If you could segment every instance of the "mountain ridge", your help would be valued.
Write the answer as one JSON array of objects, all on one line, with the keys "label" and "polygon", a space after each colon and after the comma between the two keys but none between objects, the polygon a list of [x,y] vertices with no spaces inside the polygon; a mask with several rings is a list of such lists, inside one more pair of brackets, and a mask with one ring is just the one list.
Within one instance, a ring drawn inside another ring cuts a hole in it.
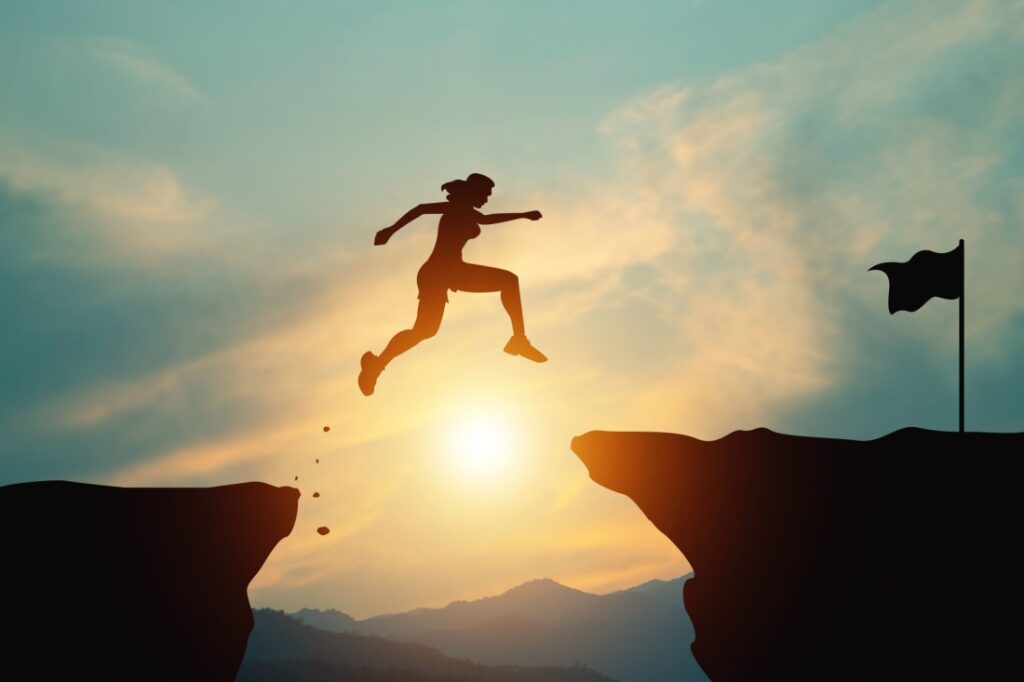
[{"label": "mountain ridge", "polygon": [[[490,604],[507,597],[512,597],[524,594],[544,597],[554,593],[566,595],[571,594],[602,598],[628,594],[646,594],[658,590],[670,590],[677,586],[680,591],[686,580],[693,576],[691,572],[672,579],[653,579],[634,586],[601,594],[587,592],[564,584],[550,578],[538,578],[529,580],[509,588],[499,594],[470,599],[462,599],[454,600],[443,606],[435,607],[417,607],[406,611],[385,613],[362,619],[358,619],[343,611],[336,608],[321,609],[305,607],[288,614],[302,619],[309,618],[311,624],[320,627],[317,623],[326,618],[336,618],[339,622],[350,623],[358,628],[368,623],[380,622],[381,620],[442,611],[450,608],[483,603]],[[544,593],[540,590],[551,590]]]},{"label": "mountain ridge", "polygon": [[445,655],[433,647],[417,643],[395,641],[375,635],[328,631],[303,623],[283,612],[270,609],[254,610],[255,627],[250,640],[249,654],[241,667],[237,682],[258,682],[287,679],[293,682],[340,682],[355,679],[378,679],[398,682],[412,679],[442,682],[456,680],[463,682],[615,682],[610,678],[584,666],[526,666],[520,665],[490,666]]},{"label": "mountain ridge", "polygon": [[685,679],[703,679],[703,675],[678,641],[691,636],[692,630],[682,604],[682,587],[690,574],[671,580],[656,580],[602,595],[588,593],[547,578],[531,580],[493,596],[472,600],[458,600],[440,608],[423,608],[361,620],[333,618],[325,611],[304,609],[294,614],[308,624],[344,632],[355,632],[426,644],[449,655],[490,664],[566,665],[578,661],[624,682],[656,682]]}]

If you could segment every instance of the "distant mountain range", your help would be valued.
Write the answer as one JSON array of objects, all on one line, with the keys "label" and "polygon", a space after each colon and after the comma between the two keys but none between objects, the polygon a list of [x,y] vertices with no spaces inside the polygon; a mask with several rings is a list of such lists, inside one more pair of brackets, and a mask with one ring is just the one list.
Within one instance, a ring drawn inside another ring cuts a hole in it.
[{"label": "distant mountain range", "polygon": [[457,601],[443,608],[424,609],[357,620],[337,610],[304,609],[292,615],[305,624],[340,633],[369,635],[430,646],[449,656],[492,665],[547,666],[572,666],[580,664],[623,682],[675,682],[707,679],[689,653],[694,631],[682,603],[682,585],[690,575],[669,581],[655,580],[629,589],[604,595],[589,594],[546,579],[527,582],[500,595],[472,601]]},{"label": "distant mountain range", "polygon": [[285,613],[268,609],[254,610],[255,625],[249,639],[246,657],[236,678],[236,682],[614,682],[609,678],[583,666],[559,666],[531,667],[514,665],[490,666],[449,657],[432,648],[419,644],[398,642],[371,635],[332,632],[308,625]]}]

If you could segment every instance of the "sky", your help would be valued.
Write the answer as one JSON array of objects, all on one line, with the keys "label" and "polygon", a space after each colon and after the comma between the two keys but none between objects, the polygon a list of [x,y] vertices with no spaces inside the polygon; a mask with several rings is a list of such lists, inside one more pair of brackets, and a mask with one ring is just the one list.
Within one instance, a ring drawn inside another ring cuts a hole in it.
[{"label": "sky", "polygon": [[[887,279],[870,266],[966,243],[966,420],[968,431],[1024,431],[1019,395],[1024,370],[1024,19],[1022,0],[558,2],[5,2],[0,48],[0,484],[53,479],[136,486],[215,486],[256,479],[303,490],[295,532],[279,545],[249,590],[256,606],[337,608],[359,617],[490,595],[539,576],[598,593],[686,573],[688,563],[628,499],[595,485],[568,447],[572,436],[592,429],[672,431],[708,439],[763,426],[787,434],[870,439],[909,425],[948,431],[957,428],[957,303],[937,299],[915,313],[887,313]],[[541,210],[545,218],[490,226],[465,248],[467,260],[512,270],[520,276],[528,336],[551,360],[540,366],[500,352],[511,330],[496,294],[453,293],[439,334],[391,364],[368,399],[356,387],[359,357],[414,321],[417,269],[430,251],[436,223],[423,217],[377,248],[372,236],[416,204],[443,200],[442,182],[482,171],[497,182],[486,212]]]}]

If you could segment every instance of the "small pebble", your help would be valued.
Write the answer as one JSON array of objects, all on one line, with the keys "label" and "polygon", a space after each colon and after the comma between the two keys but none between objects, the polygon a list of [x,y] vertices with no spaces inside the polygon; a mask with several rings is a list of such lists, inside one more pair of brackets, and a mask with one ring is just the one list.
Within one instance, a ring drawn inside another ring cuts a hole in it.
[{"label": "small pebble", "polygon": [[299,477],[297,476],[296,475],[294,480],[297,481],[299,480]]},{"label": "small pebble", "polygon": [[325,526],[322,526],[317,529],[317,532],[321,535],[325,535],[329,533],[330,532],[329,528]]},{"label": "small pebble", "polygon": [[320,497],[320,493],[318,492],[314,492],[313,495],[314,498],[318,498]]},{"label": "small pebble", "polygon": [[326,424],[323,428],[323,432],[325,432],[325,433],[330,431],[330,426],[326,426]]}]

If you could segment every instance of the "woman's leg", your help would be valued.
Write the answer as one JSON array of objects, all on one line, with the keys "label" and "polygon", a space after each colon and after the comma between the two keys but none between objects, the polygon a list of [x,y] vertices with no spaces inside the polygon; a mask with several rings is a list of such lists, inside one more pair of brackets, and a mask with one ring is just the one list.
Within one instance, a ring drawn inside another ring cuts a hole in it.
[{"label": "woman's leg", "polygon": [[502,269],[467,263],[459,267],[452,278],[452,285],[454,289],[472,292],[486,292],[501,291],[501,301],[510,319],[514,336],[519,337],[525,336],[525,332],[518,276],[513,273]]},{"label": "woman's leg", "polygon": [[379,357],[380,366],[381,370],[392,360],[399,355],[407,351],[422,341],[434,336],[438,330],[441,322],[445,305],[446,291],[441,289],[439,293],[432,292],[423,294],[419,303],[416,320],[412,328],[398,332],[390,341]]}]

